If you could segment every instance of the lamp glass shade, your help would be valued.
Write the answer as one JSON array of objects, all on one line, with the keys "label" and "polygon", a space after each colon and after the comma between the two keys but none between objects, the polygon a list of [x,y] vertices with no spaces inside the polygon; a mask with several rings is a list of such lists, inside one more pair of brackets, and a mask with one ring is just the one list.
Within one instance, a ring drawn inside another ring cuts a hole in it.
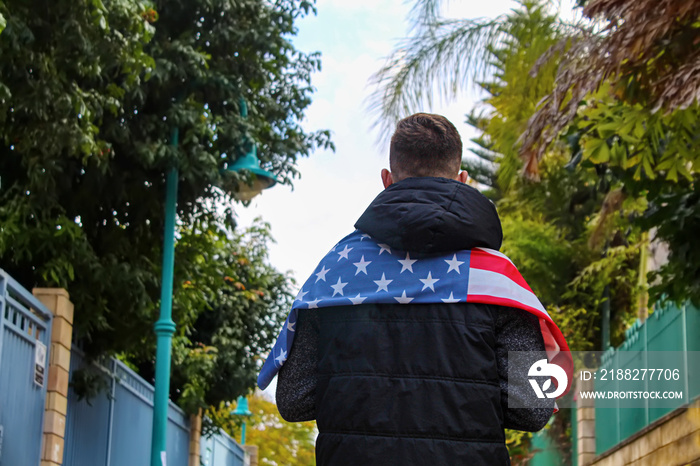
[{"label": "lamp glass shade", "polygon": [[246,397],[240,396],[237,400],[237,404],[236,408],[232,413],[233,415],[246,416],[251,416],[252,414],[248,407],[248,401]]},{"label": "lamp glass shade", "polygon": [[233,193],[234,197],[243,201],[247,201],[259,194],[265,189],[269,188],[275,185],[278,181],[274,174],[261,168],[259,161],[256,155],[256,150],[254,145],[253,150],[245,155],[237,159],[233,164],[226,168],[226,170],[235,172],[248,171],[253,175],[253,181],[252,185],[245,183],[240,183],[237,192]]}]

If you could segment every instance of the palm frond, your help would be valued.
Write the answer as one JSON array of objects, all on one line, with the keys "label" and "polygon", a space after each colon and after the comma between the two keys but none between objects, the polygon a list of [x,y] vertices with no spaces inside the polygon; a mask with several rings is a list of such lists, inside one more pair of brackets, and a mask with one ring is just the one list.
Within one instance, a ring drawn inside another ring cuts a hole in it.
[{"label": "palm frond", "polygon": [[700,54],[697,45],[700,41],[700,31],[695,24],[700,14],[700,0],[591,0],[584,8],[583,15],[603,25],[602,33],[581,34],[572,43],[559,67],[554,91],[543,99],[537,111],[530,120],[526,131],[522,136],[521,154],[526,159],[525,172],[533,178],[537,177],[538,163],[549,145],[574,118],[579,104],[587,94],[596,90],[604,80],[611,80],[611,89],[634,101],[644,100],[654,111],[682,109],[700,101],[700,68],[697,64]]},{"label": "palm frond", "polygon": [[440,102],[453,98],[470,83],[486,77],[490,69],[487,45],[501,42],[505,34],[502,27],[508,17],[503,15],[493,19],[441,20],[419,31],[413,36],[403,40],[388,58],[384,65],[370,80],[370,84],[376,88],[368,99],[369,111],[376,116],[372,126],[380,128],[379,142],[386,142],[396,121],[418,109],[431,107],[437,96]]},{"label": "palm frond", "polygon": [[440,14],[441,8],[445,0],[416,0],[408,14],[408,20],[411,30],[417,30],[435,23],[441,15]]}]

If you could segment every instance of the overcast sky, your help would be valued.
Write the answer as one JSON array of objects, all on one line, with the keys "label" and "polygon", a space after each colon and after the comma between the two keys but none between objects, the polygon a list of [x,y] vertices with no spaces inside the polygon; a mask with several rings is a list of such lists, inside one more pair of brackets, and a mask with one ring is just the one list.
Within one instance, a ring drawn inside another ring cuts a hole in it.
[{"label": "overcast sky", "polygon": [[[353,230],[354,223],[374,197],[382,190],[380,170],[388,166],[388,154],[376,146],[377,133],[371,130],[365,102],[371,91],[368,78],[379,69],[397,41],[407,34],[406,14],[411,6],[400,0],[318,0],[318,16],[310,16],[298,22],[299,34],[294,40],[296,47],[306,52],[320,51],[322,55],[322,71],[314,75],[312,83],[316,89],[303,126],[308,130],[331,129],[337,152],[320,150],[297,163],[302,177],[294,182],[294,189],[277,185],[258,196],[248,208],[238,207],[239,225],[246,226],[258,215],[271,224],[273,236],[277,243],[270,246],[270,258],[273,265],[281,271],[291,270],[301,286],[327,251],[340,239]],[[452,0],[449,14],[460,17],[492,17],[505,12],[516,5],[513,0],[467,1]],[[473,99],[467,94],[451,105],[419,110],[443,114],[456,125],[465,143],[475,134],[463,123],[465,114],[474,106]]]}]

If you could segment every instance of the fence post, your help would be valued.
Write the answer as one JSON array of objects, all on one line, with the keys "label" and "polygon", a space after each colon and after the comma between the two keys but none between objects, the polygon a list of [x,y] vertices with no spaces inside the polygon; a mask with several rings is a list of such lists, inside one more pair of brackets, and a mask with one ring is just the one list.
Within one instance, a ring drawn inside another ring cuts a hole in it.
[{"label": "fence post", "polygon": [[190,432],[189,455],[189,466],[200,466],[201,462],[200,455],[201,431],[202,419],[202,409],[200,408],[197,414],[190,415]]},{"label": "fence post", "polygon": [[47,381],[47,393],[45,409],[43,436],[43,446],[41,466],[60,466],[63,462],[63,454],[67,408],[67,401],[70,365],[73,315],[74,307],[66,290],[58,288],[34,288],[33,293],[54,315],[52,329],[50,352]]},{"label": "fence post", "polygon": [[[578,466],[584,466],[588,465],[594,460],[596,449],[595,426],[595,402],[593,398],[586,398],[579,396],[576,402],[576,419],[571,422],[577,422],[577,439],[574,440],[577,442]],[[585,380],[577,379],[577,393],[584,392],[593,392],[594,388],[593,380]]]},{"label": "fence post", "polygon": [[249,466],[258,466],[258,446],[256,445],[244,445],[243,447],[249,459]]}]

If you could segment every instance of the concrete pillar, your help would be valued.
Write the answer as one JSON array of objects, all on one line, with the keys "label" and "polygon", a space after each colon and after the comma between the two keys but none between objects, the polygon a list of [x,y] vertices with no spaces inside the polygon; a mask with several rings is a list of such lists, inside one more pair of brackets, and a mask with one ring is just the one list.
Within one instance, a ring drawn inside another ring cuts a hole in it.
[{"label": "concrete pillar", "polygon": [[256,445],[244,445],[243,447],[248,457],[249,461],[249,466],[258,466],[258,446]]},{"label": "concrete pillar", "polygon": [[189,459],[188,466],[201,466],[200,456],[202,416],[201,407],[197,414],[190,416],[190,431],[189,454]]},{"label": "concrete pillar", "polygon": [[33,293],[53,314],[53,319],[47,376],[47,394],[45,408],[43,434],[43,445],[41,461],[41,466],[60,466],[63,462],[63,454],[66,418],[69,377],[74,306],[69,299],[69,295],[64,289],[54,288],[34,288]]},{"label": "concrete pillar", "polygon": [[[578,466],[586,466],[592,463],[595,456],[596,447],[595,428],[595,400],[591,398],[585,399],[579,396],[577,400],[577,419],[571,421],[577,423],[577,428]],[[590,380],[584,381],[579,378],[576,382],[576,392],[586,391],[591,392],[594,390],[594,381]]]}]

